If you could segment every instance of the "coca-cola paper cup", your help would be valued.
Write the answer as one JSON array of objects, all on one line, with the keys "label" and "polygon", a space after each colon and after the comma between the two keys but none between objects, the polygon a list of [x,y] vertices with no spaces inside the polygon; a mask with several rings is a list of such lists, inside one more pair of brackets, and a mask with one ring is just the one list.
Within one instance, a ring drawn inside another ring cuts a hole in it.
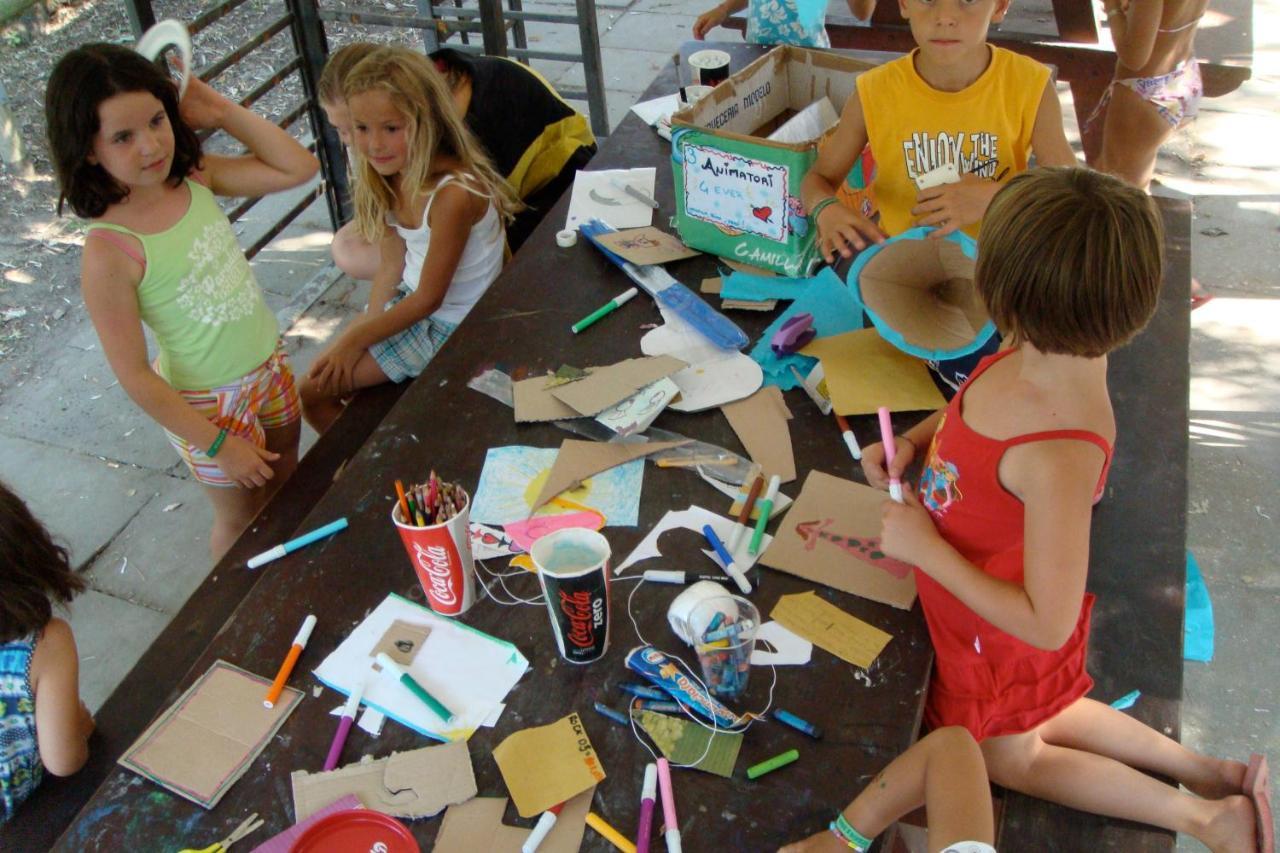
[{"label": "coca-cola paper cup", "polygon": [[448,616],[458,616],[466,612],[475,602],[475,573],[469,533],[469,496],[463,490],[464,504],[453,517],[441,523],[422,527],[406,524],[401,514],[399,502],[393,504],[392,519],[399,533],[411,563],[426,595],[429,606],[436,612]]},{"label": "coca-cola paper cup", "polygon": [[609,563],[611,552],[608,542],[600,533],[584,528],[569,528],[556,531],[536,540],[531,547],[531,557],[538,570],[539,581],[545,596],[552,627],[561,656],[570,663],[583,664],[597,660],[606,653],[608,646],[609,616]]}]

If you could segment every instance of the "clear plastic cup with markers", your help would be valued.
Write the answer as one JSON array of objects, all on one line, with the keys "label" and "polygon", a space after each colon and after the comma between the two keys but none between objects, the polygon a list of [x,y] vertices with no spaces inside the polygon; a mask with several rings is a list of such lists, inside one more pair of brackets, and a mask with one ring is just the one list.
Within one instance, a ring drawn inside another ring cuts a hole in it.
[{"label": "clear plastic cup with markers", "polygon": [[745,692],[750,672],[750,659],[760,618],[757,608],[748,600],[739,596],[727,594],[704,600],[694,607],[689,622],[694,634],[694,645],[705,682],[711,693],[719,697],[737,699]]}]

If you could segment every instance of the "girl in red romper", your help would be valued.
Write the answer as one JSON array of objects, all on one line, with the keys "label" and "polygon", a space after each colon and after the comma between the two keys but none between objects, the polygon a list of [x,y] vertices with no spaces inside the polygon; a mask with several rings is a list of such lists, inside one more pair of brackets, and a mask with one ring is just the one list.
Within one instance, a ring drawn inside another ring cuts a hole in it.
[{"label": "girl in red romper", "polygon": [[[974,284],[1010,349],[984,360],[947,407],[895,439],[895,463],[886,471],[882,445],[867,448],[862,462],[870,484],[882,487],[905,470],[919,448],[929,444],[918,495],[907,488],[905,504],[886,501],[881,544],[888,555],[915,565],[918,591],[937,656],[926,714],[931,727],[963,725],[979,741],[991,780],[1008,788],[1094,813],[1139,821],[1194,835],[1215,851],[1273,850],[1265,761],[1258,755],[1247,765],[1199,754],[1107,705],[1084,697],[1094,684],[1085,669],[1092,596],[1085,593],[1091,508],[1103,491],[1116,429],[1106,384],[1106,353],[1138,333],[1154,311],[1162,278],[1160,218],[1144,194],[1109,177],[1083,169],[1041,168],[1016,176],[995,198],[984,220]],[[1177,779],[1190,794],[1140,771]]]}]

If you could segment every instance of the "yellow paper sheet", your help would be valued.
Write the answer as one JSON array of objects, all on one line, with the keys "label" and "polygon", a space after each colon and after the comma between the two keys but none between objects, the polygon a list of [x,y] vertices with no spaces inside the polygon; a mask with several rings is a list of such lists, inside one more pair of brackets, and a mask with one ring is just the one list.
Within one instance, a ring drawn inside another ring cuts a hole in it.
[{"label": "yellow paper sheet", "polygon": [[843,415],[857,415],[875,413],[880,406],[886,406],[892,411],[936,410],[946,403],[932,380],[925,362],[902,352],[881,337],[874,328],[855,331],[814,340],[801,350],[803,354],[818,358],[822,363],[829,392],[836,412]]},{"label": "yellow paper sheet", "polygon": [[782,596],[771,612],[770,617],[793,632],[846,661],[867,669],[891,639],[891,635],[853,616],[820,598],[812,592]]},{"label": "yellow paper sheet", "polygon": [[549,725],[521,730],[509,736],[492,751],[519,814],[523,817],[534,817],[553,806],[569,799],[604,780],[606,775],[602,765],[594,750],[578,715],[573,713]]}]

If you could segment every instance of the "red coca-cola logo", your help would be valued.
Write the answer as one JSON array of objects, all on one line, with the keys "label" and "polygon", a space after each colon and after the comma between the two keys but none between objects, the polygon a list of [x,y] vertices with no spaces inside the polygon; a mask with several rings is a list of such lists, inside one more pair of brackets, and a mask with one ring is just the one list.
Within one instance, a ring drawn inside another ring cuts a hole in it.
[{"label": "red coca-cola logo", "polygon": [[590,591],[580,591],[571,593],[561,590],[559,594],[561,611],[569,621],[568,639],[575,647],[586,648],[594,646],[594,636],[592,628],[593,614]]},{"label": "red coca-cola logo", "polygon": [[448,549],[440,545],[423,546],[414,542],[414,548],[418,564],[429,580],[430,587],[428,591],[431,598],[442,607],[451,607],[457,604],[458,599],[454,586],[452,563]]}]

